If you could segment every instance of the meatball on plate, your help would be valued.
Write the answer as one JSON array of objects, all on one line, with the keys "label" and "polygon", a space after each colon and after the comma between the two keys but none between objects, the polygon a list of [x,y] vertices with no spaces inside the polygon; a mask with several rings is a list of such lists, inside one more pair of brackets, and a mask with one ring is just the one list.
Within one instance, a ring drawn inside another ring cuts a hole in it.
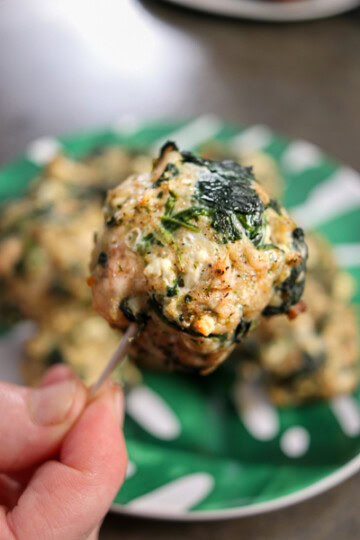
[{"label": "meatball on plate", "polygon": [[150,173],[132,176],[108,193],[105,209],[105,225],[97,240],[92,258],[90,284],[92,288],[94,309],[113,326],[123,329],[133,322],[139,323],[139,334],[130,349],[131,355],[144,364],[175,369],[179,368],[207,373],[215,369],[257,322],[262,315],[269,316],[281,313],[294,314],[304,288],[307,251],[303,233],[280,205],[269,197],[250,169],[230,160],[213,161],[200,158],[188,152],[180,152],[175,143],[168,142],[163,147]]},{"label": "meatball on plate", "polygon": [[[47,152],[39,156],[44,140],[35,141],[20,158],[0,168],[0,377],[10,382],[37,384],[48,366],[61,361],[69,365],[94,389],[132,331],[136,332],[128,357],[112,375],[124,385],[126,418],[123,426],[130,461],[124,485],[114,499],[113,511],[141,516],[181,520],[203,520],[244,516],[280,508],[308,498],[339,483],[360,469],[360,401],[358,349],[360,290],[360,179],[354,170],[335,161],[311,143],[279,136],[266,126],[235,126],[207,116],[191,120],[163,120],[116,127],[64,137],[45,139]],[[154,162],[153,151],[168,140],[179,141],[179,149],[169,143]],[[305,228],[309,259],[301,227]],[[183,147],[203,157],[182,151]]]}]

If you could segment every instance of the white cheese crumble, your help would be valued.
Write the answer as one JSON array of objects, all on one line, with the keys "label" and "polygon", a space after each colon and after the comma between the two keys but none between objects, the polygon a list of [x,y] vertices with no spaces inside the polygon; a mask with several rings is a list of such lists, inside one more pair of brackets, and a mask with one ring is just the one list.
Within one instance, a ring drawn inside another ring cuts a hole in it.
[{"label": "white cheese crumble", "polygon": [[142,237],[142,233],[140,229],[141,228],[135,227],[137,228],[132,229],[127,235],[125,239],[126,244],[131,250],[136,251],[136,246],[140,241]]},{"label": "white cheese crumble", "polygon": [[168,286],[172,286],[176,278],[176,274],[173,268],[173,265],[170,259],[166,258],[162,258],[156,257],[145,267],[144,272],[145,276],[149,278],[154,277],[162,277],[167,287]]}]

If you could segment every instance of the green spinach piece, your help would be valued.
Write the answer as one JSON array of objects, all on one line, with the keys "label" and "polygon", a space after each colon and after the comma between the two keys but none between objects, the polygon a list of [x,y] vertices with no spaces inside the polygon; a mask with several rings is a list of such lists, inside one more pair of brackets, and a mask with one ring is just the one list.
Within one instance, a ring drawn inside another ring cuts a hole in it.
[{"label": "green spinach piece", "polygon": [[305,242],[304,233],[302,229],[298,227],[292,233],[293,240],[292,245],[293,249],[299,252],[302,258],[301,263],[293,267],[291,270],[290,276],[279,285],[275,290],[281,301],[280,305],[268,305],[263,311],[263,315],[267,316],[271,316],[286,313],[288,313],[291,307],[301,300],[305,285],[306,265],[308,254],[307,247]]},{"label": "green spinach piece", "polygon": [[278,201],[274,200],[275,199],[270,199],[269,203],[267,204],[266,208],[271,208],[279,215],[283,214],[282,213],[281,210],[281,206]]},{"label": "green spinach piece", "polygon": [[162,183],[170,180],[170,178],[173,178],[179,175],[179,170],[177,166],[173,163],[168,163],[165,168],[162,174],[161,175],[152,185],[153,188],[159,187]]},{"label": "green spinach piece", "polygon": [[125,297],[121,302],[119,308],[122,312],[126,319],[131,322],[136,322],[140,324],[140,326],[145,326],[146,323],[148,319],[148,316],[144,313],[138,312],[140,313],[134,313],[131,307],[130,308],[130,303],[131,297]]},{"label": "green spinach piece", "polygon": [[242,339],[246,336],[250,329],[253,322],[242,319],[238,325],[235,331],[234,336],[234,342],[236,343],[240,343]]},{"label": "green spinach piece", "polygon": [[168,286],[167,285],[166,292],[166,296],[169,297],[173,297],[177,296],[179,291],[179,287],[183,287],[184,285],[184,281],[182,276],[180,275],[181,276],[177,276],[172,287]]},{"label": "green spinach piece", "polygon": [[188,222],[191,220],[197,221],[198,217],[202,215],[205,216],[209,216],[211,212],[207,208],[199,206],[194,206],[187,209],[181,211],[171,217],[167,216],[163,216],[162,221],[163,225],[168,231],[173,232],[179,228],[179,227],[183,227],[193,232],[200,232],[200,229],[196,226]]},{"label": "green spinach piece", "polygon": [[188,152],[182,152],[183,160],[200,166],[204,168],[197,183],[197,192],[194,198],[203,206],[208,209],[212,227],[218,232],[223,243],[233,242],[242,238],[243,228],[247,236],[251,239],[255,246],[259,246],[263,242],[265,221],[264,214],[264,205],[256,191],[252,188],[252,183],[255,179],[251,168],[245,167],[231,160],[217,161],[202,159]]},{"label": "green spinach piece", "polygon": [[199,228],[184,221],[177,219],[174,215],[174,217],[167,216],[163,216],[161,219],[163,225],[166,230],[173,232],[180,227],[183,227],[193,232],[200,232]]},{"label": "green spinach piece", "polygon": [[150,246],[155,244],[161,247],[163,246],[163,243],[156,237],[154,233],[150,233],[148,234],[142,238],[142,241],[137,244],[136,247],[138,253],[143,256],[150,250]]},{"label": "green spinach piece", "polygon": [[226,334],[212,334],[205,336],[200,333],[193,330],[189,328],[183,327],[176,322],[167,318],[164,313],[162,304],[156,296],[153,294],[149,300],[149,306],[160,319],[167,325],[180,332],[182,332],[192,336],[208,339],[207,338],[217,339],[221,342],[225,342],[229,336]]},{"label": "green spinach piece", "polygon": [[169,195],[169,197],[165,205],[165,216],[171,216],[172,214],[176,203],[177,197],[176,193],[170,190]]}]

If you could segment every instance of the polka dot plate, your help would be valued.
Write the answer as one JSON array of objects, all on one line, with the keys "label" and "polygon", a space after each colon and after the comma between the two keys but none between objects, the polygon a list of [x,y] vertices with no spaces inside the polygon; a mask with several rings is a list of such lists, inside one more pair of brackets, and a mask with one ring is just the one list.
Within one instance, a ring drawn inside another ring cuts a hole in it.
[{"label": "polka dot plate", "polygon": [[[350,396],[341,396],[331,401],[294,408],[275,409],[258,390],[253,389],[249,406],[244,409],[238,407],[228,372],[222,369],[207,377],[199,378],[178,374],[162,374],[144,371],[144,382],[127,395],[125,430],[129,455],[129,463],[125,482],[114,502],[112,510],[135,515],[169,519],[194,520],[238,517],[277,509],[306,499],[335,485],[360,469],[360,391]],[[303,227],[318,229],[333,243],[340,262],[355,278],[360,286],[360,176],[352,169],[332,161],[317,146],[302,140],[290,140],[279,136],[263,125],[233,127],[223,124],[218,118],[208,115],[189,122],[167,121],[142,123],[130,118],[123,119],[111,129],[63,138],[42,138],[29,145],[24,155],[0,169],[0,195],[2,199],[21,195],[26,185],[61,147],[74,156],[80,156],[97,146],[116,143],[136,147],[151,147],[154,152],[167,138],[176,140],[181,148],[194,149],[211,138],[245,150],[262,150],[275,158],[286,181],[285,204]],[[21,356],[21,343],[31,331],[31,323],[22,323],[2,335],[0,342],[0,378],[19,382],[18,363]],[[359,286],[354,302],[360,302]]]}]

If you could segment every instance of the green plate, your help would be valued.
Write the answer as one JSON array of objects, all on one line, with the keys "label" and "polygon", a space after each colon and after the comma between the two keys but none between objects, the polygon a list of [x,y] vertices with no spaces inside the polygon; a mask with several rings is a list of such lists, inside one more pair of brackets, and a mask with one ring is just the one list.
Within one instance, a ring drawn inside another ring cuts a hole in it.
[{"label": "green plate", "polygon": [[[127,397],[127,414],[125,429],[130,461],[126,480],[113,505],[114,511],[168,519],[195,520],[243,516],[276,509],[306,499],[331,487],[348,477],[360,468],[360,391],[351,396],[340,396],[330,402],[278,410],[270,404],[257,388],[247,388],[246,392],[251,395],[251,405],[241,411],[232,389],[232,380],[224,368],[204,379],[175,374],[168,375],[144,371],[144,385],[133,389]],[[192,121],[165,121],[142,124],[133,119],[126,118],[112,129],[57,139],[43,138],[29,145],[24,156],[0,169],[0,198],[20,196],[28,183],[60,146],[74,156],[79,156],[102,144],[117,143],[132,147],[150,146],[155,151],[166,138],[175,139],[182,148],[193,149],[212,138],[246,150],[261,149],[276,159],[286,181],[285,203],[301,226],[318,229],[334,244],[340,260],[360,283],[360,176],[350,168],[339,164],[325,156],[318,147],[304,141],[280,137],[264,126],[240,127],[225,125],[216,117],[206,116]],[[14,378],[15,355],[19,356],[20,329],[13,330],[0,341],[0,351],[12,352],[13,357],[3,361],[0,370],[0,378]],[[360,301],[359,291],[354,301]]]}]

